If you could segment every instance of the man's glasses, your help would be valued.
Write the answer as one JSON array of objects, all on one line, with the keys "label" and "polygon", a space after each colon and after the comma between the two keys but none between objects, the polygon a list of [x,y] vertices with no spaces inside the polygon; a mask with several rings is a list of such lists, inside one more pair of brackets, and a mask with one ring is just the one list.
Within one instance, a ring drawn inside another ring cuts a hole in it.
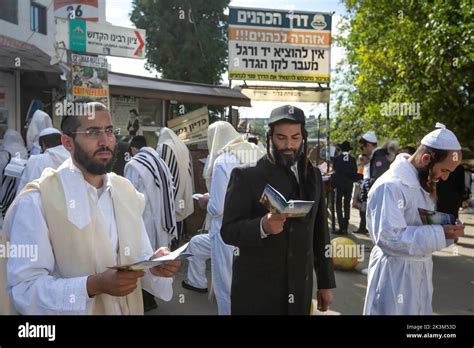
[{"label": "man's glasses", "polygon": [[109,137],[116,136],[120,135],[120,128],[116,128],[110,127],[105,129],[95,128],[91,128],[84,131],[81,131],[71,132],[71,134],[85,134],[87,138],[95,139],[99,138],[102,132],[103,134],[103,132]]}]

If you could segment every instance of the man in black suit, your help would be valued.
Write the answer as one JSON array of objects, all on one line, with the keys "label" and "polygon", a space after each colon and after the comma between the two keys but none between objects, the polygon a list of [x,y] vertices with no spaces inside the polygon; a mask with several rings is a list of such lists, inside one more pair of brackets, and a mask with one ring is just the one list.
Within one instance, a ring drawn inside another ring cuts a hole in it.
[{"label": "man in black suit", "polygon": [[[317,277],[317,297],[319,310],[326,311],[332,301],[332,290],[335,286],[335,282],[331,256],[328,252],[330,242],[322,183],[321,173],[307,160],[307,133],[305,129],[305,116],[303,110],[287,105],[273,110],[270,117],[267,138],[267,155],[257,162],[255,167],[235,168],[232,172],[225,200],[223,221],[221,235],[224,242],[237,247],[234,258],[231,297],[231,314],[281,314],[310,314],[313,291],[313,266]],[[284,214],[271,214],[259,201],[266,184],[270,184],[288,200],[295,199],[316,201],[311,210],[304,218],[291,218]]]},{"label": "man in black suit", "polygon": [[362,179],[362,175],[357,173],[357,166],[355,158],[348,153],[352,148],[347,140],[336,146],[340,148],[341,152],[338,156],[332,158],[333,164],[334,174],[332,178],[333,186],[335,192],[336,212],[339,226],[339,230],[335,232],[335,234],[346,235],[348,234],[348,229],[350,213],[350,203],[353,187],[353,182]]}]

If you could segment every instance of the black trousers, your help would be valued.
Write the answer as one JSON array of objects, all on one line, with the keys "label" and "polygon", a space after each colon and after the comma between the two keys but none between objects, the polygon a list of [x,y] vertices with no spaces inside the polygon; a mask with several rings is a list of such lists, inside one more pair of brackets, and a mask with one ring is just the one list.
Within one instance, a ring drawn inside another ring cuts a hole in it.
[{"label": "black trousers", "polygon": [[347,230],[349,224],[350,212],[350,204],[352,193],[353,186],[349,187],[335,187],[335,193],[336,213],[338,221],[339,227],[342,230]]},{"label": "black trousers", "polygon": [[360,220],[359,231],[364,232],[367,230],[366,225],[366,211],[362,211],[360,210],[359,212],[360,216]]}]

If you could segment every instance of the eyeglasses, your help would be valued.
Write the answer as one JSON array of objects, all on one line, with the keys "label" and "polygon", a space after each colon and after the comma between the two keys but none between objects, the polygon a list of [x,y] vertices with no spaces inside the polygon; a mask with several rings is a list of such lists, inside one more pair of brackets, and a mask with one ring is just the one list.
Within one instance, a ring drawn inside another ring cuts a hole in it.
[{"label": "eyeglasses", "polygon": [[116,136],[120,135],[120,128],[116,128],[111,127],[104,129],[96,128],[92,128],[88,129],[85,131],[81,131],[71,132],[71,134],[85,134],[87,138],[95,139],[99,138],[99,136],[103,133],[104,133],[109,137]]}]

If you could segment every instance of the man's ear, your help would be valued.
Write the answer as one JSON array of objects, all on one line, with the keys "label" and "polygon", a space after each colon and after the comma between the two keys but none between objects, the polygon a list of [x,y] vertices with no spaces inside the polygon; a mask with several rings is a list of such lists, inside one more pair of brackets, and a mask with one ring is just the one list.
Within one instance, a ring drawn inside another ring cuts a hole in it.
[{"label": "man's ear", "polygon": [[431,155],[427,153],[426,153],[421,156],[421,163],[424,167],[425,166],[430,163],[431,159]]},{"label": "man's ear", "polygon": [[74,141],[72,137],[64,134],[61,137],[61,142],[64,147],[70,152],[74,151],[73,150],[73,143]]}]

